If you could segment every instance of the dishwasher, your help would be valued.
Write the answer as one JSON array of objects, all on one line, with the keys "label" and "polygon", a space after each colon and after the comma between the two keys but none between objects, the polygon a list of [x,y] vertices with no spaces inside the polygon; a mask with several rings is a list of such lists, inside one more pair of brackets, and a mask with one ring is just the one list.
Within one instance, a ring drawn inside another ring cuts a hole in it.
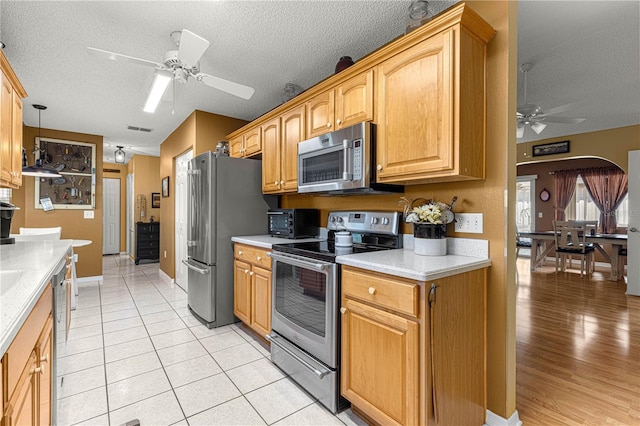
[{"label": "dishwasher", "polygon": [[67,336],[66,327],[67,292],[66,277],[67,265],[65,256],[56,267],[52,277],[53,305],[52,309],[53,315],[53,350],[51,390],[52,399],[51,410],[52,425],[57,423],[57,389],[58,379],[60,379],[60,385],[62,385],[63,377],[58,378],[57,371],[60,366],[57,354],[57,347],[59,343],[66,343]]}]

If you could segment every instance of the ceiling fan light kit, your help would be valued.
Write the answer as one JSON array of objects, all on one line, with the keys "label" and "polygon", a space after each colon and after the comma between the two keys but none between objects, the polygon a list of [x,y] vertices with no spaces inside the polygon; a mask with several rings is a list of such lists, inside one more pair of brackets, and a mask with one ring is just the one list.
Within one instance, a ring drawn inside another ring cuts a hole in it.
[{"label": "ceiling fan light kit", "polygon": [[172,73],[166,70],[160,70],[159,68],[156,72],[152,86],[144,107],[144,112],[150,113],[154,113],[158,106],[162,97],[173,77]]}]

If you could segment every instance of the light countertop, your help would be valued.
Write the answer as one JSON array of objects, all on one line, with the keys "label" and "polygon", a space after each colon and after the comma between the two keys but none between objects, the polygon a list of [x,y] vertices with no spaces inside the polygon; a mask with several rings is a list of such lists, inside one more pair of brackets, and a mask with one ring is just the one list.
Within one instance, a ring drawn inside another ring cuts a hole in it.
[{"label": "light countertop", "polygon": [[450,254],[442,256],[424,256],[414,254],[413,249],[399,249],[337,256],[337,263],[420,281],[432,280],[459,274],[491,266],[491,261],[487,258]]},{"label": "light countertop", "polygon": [[38,241],[18,241],[14,244],[0,245],[0,273],[5,273],[9,271],[23,271],[17,279],[10,280],[5,277],[1,283],[0,304],[0,357],[4,354],[43,292],[56,267],[64,258],[66,254],[71,248],[71,240],[42,240]]},{"label": "light countertop", "polygon": [[271,248],[273,244],[285,244],[289,243],[310,242],[320,241],[327,238],[321,238],[289,239],[285,238],[273,237],[269,235],[254,235],[252,236],[235,236],[230,239],[234,242],[242,243],[259,247],[269,249]]}]

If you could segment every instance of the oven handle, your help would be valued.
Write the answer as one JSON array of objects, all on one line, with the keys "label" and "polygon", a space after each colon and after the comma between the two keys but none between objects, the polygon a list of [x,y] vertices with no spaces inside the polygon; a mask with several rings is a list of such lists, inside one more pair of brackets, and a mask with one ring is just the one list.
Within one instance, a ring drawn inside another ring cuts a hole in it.
[{"label": "oven handle", "polygon": [[266,254],[273,259],[284,263],[289,264],[307,269],[311,269],[323,273],[329,268],[334,265],[331,263],[324,263],[312,262],[300,259],[300,258],[287,255],[283,255],[278,253],[269,252]]},{"label": "oven handle", "polygon": [[325,369],[320,370],[314,367],[307,362],[289,349],[277,341],[278,337],[270,334],[266,334],[265,337],[273,344],[274,344],[303,365],[310,370],[321,379],[332,372]]}]

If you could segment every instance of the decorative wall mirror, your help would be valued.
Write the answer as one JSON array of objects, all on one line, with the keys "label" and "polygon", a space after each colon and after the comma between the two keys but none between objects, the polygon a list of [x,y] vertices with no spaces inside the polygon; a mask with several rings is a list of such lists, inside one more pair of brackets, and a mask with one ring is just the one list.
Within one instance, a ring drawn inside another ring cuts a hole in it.
[{"label": "decorative wall mirror", "polygon": [[96,145],[88,143],[55,139],[42,137],[37,137],[35,147],[44,164],[49,167],[56,169],[62,176],[57,178],[35,177],[35,209],[43,209],[40,199],[50,197],[54,209],[79,209],[88,210],[95,209],[95,187],[96,183],[95,166]]}]

